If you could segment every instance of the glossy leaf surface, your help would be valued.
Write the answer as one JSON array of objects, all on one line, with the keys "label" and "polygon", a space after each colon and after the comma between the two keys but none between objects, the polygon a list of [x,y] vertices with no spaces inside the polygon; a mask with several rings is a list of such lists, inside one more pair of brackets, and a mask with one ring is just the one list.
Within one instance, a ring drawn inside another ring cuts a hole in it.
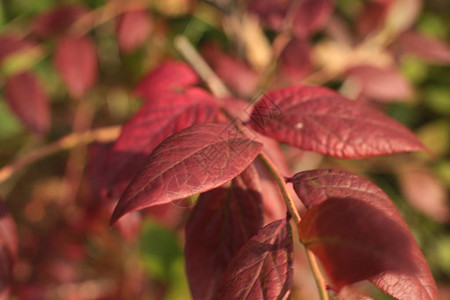
[{"label": "glossy leaf surface", "polygon": [[229,188],[221,187],[202,194],[199,199],[191,215],[186,228],[186,244],[185,248],[186,260],[186,268],[193,299],[211,299],[215,292],[225,270],[234,254],[252,237],[256,234],[263,224],[261,189],[259,178],[256,170],[252,165],[233,180]]},{"label": "glossy leaf surface", "polygon": [[423,150],[424,146],[407,128],[375,109],[347,99],[326,88],[307,86],[294,86],[269,93],[254,107],[251,117],[250,126],[260,132],[281,142],[303,149],[339,158],[352,159],[410,151]]},{"label": "glossy leaf surface", "polygon": [[[301,239],[307,243],[311,243],[313,238],[318,241],[316,250],[312,249],[318,255],[328,274],[338,287],[359,280],[368,279],[386,293],[398,299],[438,299],[438,294],[436,285],[428,267],[427,263],[407,225],[388,196],[379,188],[370,182],[354,174],[342,171],[330,170],[314,170],[298,173],[288,180],[294,184],[295,191],[309,210],[303,219],[300,229]],[[340,247],[353,247],[351,256],[345,251]],[[366,245],[374,246],[368,249]],[[372,252],[376,248],[378,252]]]},{"label": "glossy leaf surface", "polygon": [[92,39],[88,37],[67,36],[60,40],[55,50],[54,59],[54,64],[67,88],[70,95],[75,98],[82,98],[88,90],[94,85],[97,80],[98,72],[98,59],[96,47]]},{"label": "glossy leaf surface", "polygon": [[235,177],[248,167],[262,149],[262,144],[252,141],[234,128],[232,124],[219,124],[204,123],[194,125],[171,136],[162,142],[151,154],[125,191],[116,207],[111,220],[112,224],[123,215],[129,212],[151,206],[170,202],[212,189],[219,186]]},{"label": "glossy leaf surface", "polygon": [[10,107],[28,128],[37,133],[42,134],[48,131],[50,123],[50,109],[46,93],[35,75],[29,72],[25,72],[8,77],[5,84],[5,97]]},{"label": "glossy leaf surface", "polygon": [[154,148],[166,138],[185,128],[197,123],[210,122],[214,117],[218,108],[216,103],[212,96],[201,89],[196,88],[192,88],[181,94],[169,93],[157,101],[147,102],[124,126],[118,139],[114,145],[110,154],[108,155],[104,177],[104,186],[110,197],[115,198],[119,197],[134,174],[142,164]]},{"label": "glossy leaf surface", "polygon": [[255,236],[245,244],[233,258],[225,272],[217,293],[213,299],[217,300],[222,299],[284,299],[289,295],[292,284],[293,274],[293,250],[292,233],[289,223],[284,219],[273,222],[267,225]]}]

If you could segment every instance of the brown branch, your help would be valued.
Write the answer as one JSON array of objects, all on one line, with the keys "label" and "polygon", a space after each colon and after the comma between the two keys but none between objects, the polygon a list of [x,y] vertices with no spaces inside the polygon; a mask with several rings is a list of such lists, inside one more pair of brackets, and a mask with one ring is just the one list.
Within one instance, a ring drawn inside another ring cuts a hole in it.
[{"label": "brown branch", "polygon": [[70,149],[76,146],[96,142],[107,142],[115,140],[118,136],[121,128],[120,126],[113,126],[109,127],[106,127],[95,129],[81,133],[72,133],[50,144],[41,147],[5,166],[0,169],[0,183],[4,182],[16,172],[21,169],[39,160],[56,153],[65,150]]}]

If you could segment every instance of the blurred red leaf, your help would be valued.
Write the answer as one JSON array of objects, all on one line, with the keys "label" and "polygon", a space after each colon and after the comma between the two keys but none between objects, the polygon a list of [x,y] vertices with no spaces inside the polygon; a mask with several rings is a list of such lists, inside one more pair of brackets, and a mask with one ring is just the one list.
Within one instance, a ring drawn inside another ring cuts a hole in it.
[{"label": "blurred red leaf", "polygon": [[54,64],[67,88],[70,95],[75,98],[82,98],[88,90],[94,85],[97,80],[98,72],[98,60],[96,47],[92,39],[88,37],[66,36],[59,41],[54,54]]},{"label": "blurred red leaf", "polygon": [[382,28],[385,22],[386,18],[389,8],[390,1],[381,1],[379,2],[374,1],[365,3],[361,11],[356,20],[356,28],[359,35],[363,37],[378,31]]},{"label": "blurred red leaf", "polygon": [[253,13],[255,13],[264,24],[271,29],[276,30],[281,30],[286,13],[289,8],[289,2],[282,0],[255,0],[250,2],[249,6],[249,10]]},{"label": "blurred red leaf", "polygon": [[334,4],[334,0],[302,0],[298,6],[293,18],[292,31],[299,39],[303,39],[321,30],[327,23],[333,11]]},{"label": "blurred red leaf", "polygon": [[29,72],[24,72],[19,74],[8,77],[5,84],[5,98],[12,110],[22,121],[29,129],[39,134],[43,134],[48,131],[50,124],[50,108],[46,93],[35,75]]},{"label": "blurred red leaf", "polygon": [[346,76],[355,81],[355,83],[359,85],[362,95],[378,101],[389,102],[397,100],[403,100],[412,96],[413,92],[412,87],[408,81],[394,68],[382,68],[371,65],[362,65],[353,67],[346,71]]},{"label": "blurred red leaf", "polygon": [[269,93],[254,107],[251,117],[250,126],[256,130],[279,141],[307,150],[339,158],[352,159],[410,151],[422,150],[426,149],[419,140],[405,127],[377,110],[353,101],[344,98],[328,88],[305,86],[294,86]]},{"label": "blurred red leaf", "polygon": [[284,299],[289,296],[292,285],[293,275],[293,245],[291,228],[285,218],[271,223],[267,225],[255,236],[246,243],[231,260],[224,274],[219,288],[217,294],[212,298],[216,300],[223,299]]},{"label": "blurred red leaf", "polygon": [[179,131],[197,123],[210,122],[217,113],[218,107],[213,97],[204,91],[198,88],[191,88],[182,93],[178,94],[171,92],[157,100],[147,102],[124,126],[118,139],[115,143],[110,153],[108,154],[102,175],[103,186],[109,197],[118,198],[122,193],[136,172],[154,148],[165,139]]},{"label": "blurred red leaf", "polygon": [[339,290],[346,285],[380,275],[384,272],[411,274],[415,273],[412,254],[412,242],[401,226],[390,220],[388,216],[392,212],[377,209],[365,202],[352,198],[329,198],[322,203],[309,209],[303,217],[299,227],[300,240],[305,246],[316,254],[322,263],[333,285]]},{"label": "blurred red leaf", "polygon": [[305,41],[300,40],[296,39],[292,39],[287,45],[284,49],[282,53],[280,58],[281,62],[280,66],[282,74],[289,79],[292,83],[297,83],[303,79],[312,69],[312,65],[310,57],[310,48],[309,44]]},{"label": "blurred red leaf", "polygon": [[232,179],[248,167],[262,149],[262,144],[252,141],[234,128],[232,124],[219,124],[203,123],[194,125],[176,133],[165,140],[152,152],[145,163],[124,192],[112,216],[111,224],[115,223],[121,216],[132,211],[180,199],[215,188]]},{"label": "blurred red leaf", "polygon": [[[313,209],[313,213],[307,213],[305,228],[299,228],[304,240],[308,236],[307,230],[316,231],[321,226],[325,226],[324,233],[335,226],[336,233],[344,237],[346,230],[340,227],[339,222],[348,226],[348,232],[356,231],[353,237],[361,237],[361,243],[378,243],[383,244],[383,234],[392,236],[394,231],[397,239],[408,240],[407,244],[398,244],[394,241],[392,242],[403,250],[386,254],[380,253],[382,259],[390,259],[391,256],[401,262],[406,258],[411,268],[410,270],[385,271],[380,273],[376,270],[376,263],[367,265],[368,270],[364,270],[366,266],[366,261],[352,260],[350,256],[349,264],[343,267],[339,265],[349,259],[345,253],[341,253],[343,257],[335,257],[331,260],[327,260],[322,254],[316,253],[326,268],[332,280],[337,281],[339,286],[343,284],[362,279],[366,276],[370,276],[369,280],[386,293],[398,299],[438,299],[437,288],[426,261],[407,225],[388,196],[379,188],[370,182],[354,174],[342,171],[330,170],[313,170],[298,173],[288,180],[293,183],[295,191],[308,209]],[[337,256],[340,251],[334,254],[326,251],[330,257]],[[344,198],[339,200],[334,200],[327,204],[329,199]],[[338,268],[341,274],[335,273]],[[392,246],[385,245],[388,250]],[[387,229],[386,224],[391,224]],[[396,254],[404,257],[397,257]],[[320,216],[322,210],[323,216]],[[367,235],[363,234],[367,231]]]},{"label": "blurred red leaf", "polygon": [[190,66],[183,62],[170,61],[166,61],[150,72],[139,82],[135,89],[137,95],[148,100],[155,99],[161,95],[163,95],[168,92],[179,92],[187,88],[198,84],[200,80],[195,71]]},{"label": "blurred red leaf", "polygon": [[8,34],[3,34],[5,35],[0,36],[0,65],[6,57],[10,55],[33,46],[33,43],[32,43],[17,36]]},{"label": "blurred red leaf", "polygon": [[72,24],[80,18],[87,13],[87,9],[83,6],[77,5],[60,5],[62,6],[55,7],[48,11],[38,16],[33,20],[32,29],[36,34],[42,38],[45,38],[52,35],[61,35],[66,33],[69,29]]},{"label": "blurred red leaf", "polygon": [[0,260],[1,264],[0,271],[0,299],[9,299],[10,290],[12,277],[13,266],[17,257],[18,245],[17,230],[13,219],[8,213],[4,204],[0,198]]},{"label": "blurred red leaf", "polygon": [[246,63],[239,59],[223,52],[214,45],[210,44],[203,48],[202,56],[207,60],[213,69],[222,80],[238,95],[242,97],[249,97],[254,91],[258,83],[258,76]]},{"label": "blurred red leaf", "polygon": [[256,169],[251,165],[247,169],[234,179],[230,188],[220,187],[202,194],[199,199],[191,215],[186,227],[186,244],[185,248],[186,262],[186,269],[193,297],[195,300],[211,299],[215,292],[225,270],[234,254],[262,227],[263,223],[261,196],[261,186]]},{"label": "blurred red leaf", "polygon": [[446,222],[449,218],[449,209],[447,205],[447,190],[444,184],[438,180],[430,170],[423,166],[415,166],[409,165],[401,168],[398,177],[401,189],[407,201],[415,208],[439,222]]},{"label": "blurred red leaf", "polygon": [[447,65],[450,64],[450,47],[446,42],[442,41],[423,35],[420,33],[412,31],[409,31],[399,36],[393,47],[398,50],[401,54],[410,53],[419,57],[427,61],[432,63],[443,64]]},{"label": "blurred red leaf", "polygon": [[150,16],[145,10],[138,10],[124,13],[119,19],[117,24],[116,33],[118,41],[119,46],[122,51],[126,53],[130,53],[143,45],[149,36],[151,31],[152,27]]}]

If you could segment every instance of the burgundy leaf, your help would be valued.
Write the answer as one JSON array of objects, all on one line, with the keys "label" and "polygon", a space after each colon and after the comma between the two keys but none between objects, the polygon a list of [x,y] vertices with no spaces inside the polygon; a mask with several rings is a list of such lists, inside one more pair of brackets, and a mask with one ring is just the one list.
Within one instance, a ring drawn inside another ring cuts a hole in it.
[{"label": "burgundy leaf", "polygon": [[154,70],[153,70],[146,75],[135,88],[135,92],[141,97],[148,99],[153,99],[158,97],[162,94],[163,95],[168,92],[178,92],[198,84],[200,81],[196,73],[190,66],[183,62],[166,61]]},{"label": "burgundy leaf", "polygon": [[205,59],[206,59],[217,74],[232,90],[242,97],[249,97],[254,91],[258,83],[258,76],[246,63],[241,60],[223,52],[214,45],[210,44],[203,49],[202,54]]},{"label": "burgundy leaf", "polygon": [[417,32],[410,31],[403,34],[399,37],[395,43],[395,47],[402,53],[410,53],[416,55],[421,58],[432,63],[450,65],[450,47],[446,42],[442,41],[428,37]]},{"label": "burgundy leaf", "polygon": [[294,33],[298,38],[302,39],[319,31],[326,25],[332,13],[334,4],[332,0],[302,0],[299,5],[293,19],[292,29]]},{"label": "burgundy leaf", "polygon": [[[426,261],[407,225],[388,196],[379,188],[370,182],[354,174],[342,171],[330,170],[315,170],[298,173],[287,181],[293,182],[295,191],[308,209],[314,209],[313,213],[308,213],[309,217],[304,226],[311,229],[300,229],[304,241],[307,234],[307,230],[318,231],[320,226],[324,226],[322,231],[325,235],[328,230],[336,230],[336,234],[343,236],[347,234],[344,228],[339,229],[339,223],[350,227],[350,231],[355,230],[353,237],[361,237],[364,243],[382,243],[384,234],[390,239],[400,239],[406,242],[397,246],[401,248],[388,254],[381,255],[381,259],[387,259],[391,256],[399,260],[400,265],[391,267],[394,269],[371,275],[368,279],[386,293],[398,299],[438,299],[437,288]],[[342,256],[336,257],[334,261],[324,258],[321,254],[317,254],[328,271],[331,278],[338,281],[338,285],[360,279],[375,272],[376,266],[368,265],[364,262],[359,266],[353,263],[341,269],[341,275],[333,273],[332,269],[342,262],[348,259],[343,251]],[[403,268],[404,259],[406,259],[411,269]],[[364,232],[369,230],[366,226],[370,227],[370,233],[364,239]],[[355,215],[350,224],[348,220],[352,214]],[[350,265],[357,271],[353,272],[347,267]],[[328,217],[331,221],[326,226]],[[322,221],[313,220],[320,217]],[[337,199],[328,203],[329,199]],[[339,215],[347,216],[347,220],[343,217]],[[403,257],[396,257],[395,253]],[[321,212],[325,211],[321,218]],[[396,245],[396,241],[391,241]],[[367,266],[368,270],[364,270]]]},{"label": "burgundy leaf", "polygon": [[48,131],[50,124],[50,109],[46,93],[35,75],[27,71],[7,78],[5,85],[5,98],[12,110],[22,121],[29,129],[39,134],[43,134]]},{"label": "burgundy leaf", "polygon": [[176,133],[165,140],[152,152],[145,163],[124,192],[112,216],[111,224],[115,223],[120,217],[129,212],[140,209],[177,200],[215,188],[232,179],[248,167],[262,149],[262,144],[252,141],[234,128],[232,124],[219,124],[204,123],[194,125]]},{"label": "burgundy leaf", "polygon": [[347,76],[356,82],[361,90],[362,95],[366,96],[372,99],[380,101],[389,102],[395,100],[403,100],[412,96],[413,92],[410,83],[396,70],[392,68],[382,68],[371,65],[361,65],[350,68],[346,73]]},{"label": "burgundy leaf", "polygon": [[152,25],[150,19],[150,15],[144,10],[138,10],[124,13],[119,19],[116,30],[117,37],[119,46],[122,51],[126,53],[132,52],[143,45],[147,39],[151,31]]},{"label": "burgundy leaf", "polygon": [[61,35],[67,32],[72,24],[83,16],[87,13],[87,9],[85,7],[78,5],[62,5],[57,7],[56,7],[51,10],[40,15],[33,20],[32,29],[37,35],[43,38],[53,35]]},{"label": "burgundy leaf", "polygon": [[0,199],[0,269],[0,299],[9,299],[10,289],[12,276],[13,266],[17,256],[18,244],[16,227],[13,219],[6,210],[2,200]]},{"label": "burgundy leaf", "polygon": [[10,55],[28,48],[30,48],[34,45],[32,43],[19,37],[12,35],[4,35],[0,36],[0,65],[6,57]]},{"label": "burgundy leaf", "polygon": [[422,150],[426,148],[421,143],[407,128],[380,112],[374,109],[344,98],[333,91],[326,88],[305,86],[294,86],[269,93],[254,107],[251,117],[250,126],[260,132],[277,140],[299,148],[339,158],[352,159],[410,151]]},{"label": "burgundy leaf", "polygon": [[365,3],[364,7],[359,15],[356,20],[356,29],[360,36],[364,37],[377,31],[381,29],[385,22],[390,5],[390,1],[386,1],[376,2],[374,1]]},{"label": "burgundy leaf", "polygon": [[106,162],[106,167],[103,174],[104,187],[111,198],[118,198],[122,193],[135,173],[155,147],[165,139],[173,134],[194,124],[212,121],[218,109],[216,102],[212,96],[199,88],[192,88],[180,94],[168,93],[158,101],[147,102],[124,126],[119,137],[108,156]]},{"label": "burgundy leaf", "polygon": [[281,30],[285,16],[289,8],[289,2],[282,0],[252,0],[249,5],[249,11],[256,14],[263,23],[271,29],[276,30]]},{"label": "burgundy leaf", "polygon": [[284,299],[289,296],[292,285],[293,275],[293,246],[291,229],[286,219],[281,219],[273,222],[267,225],[255,236],[245,244],[233,258],[226,269],[217,293],[213,299],[217,300],[222,299]]},{"label": "burgundy leaf", "polygon": [[282,74],[286,77],[291,81],[295,83],[303,79],[312,69],[312,65],[310,55],[310,48],[309,44],[305,41],[294,39],[287,44],[280,57],[281,61],[281,65],[280,65]]},{"label": "burgundy leaf", "polygon": [[232,181],[231,188],[220,187],[202,194],[199,199],[191,215],[186,227],[186,244],[185,248],[186,262],[186,269],[193,297],[194,300],[211,299],[215,292],[225,270],[234,254],[252,237],[256,234],[263,224],[261,193],[261,187],[256,169],[252,165]]},{"label": "burgundy leaf", "polygon": [[67,36],[61,39],[58,43],[54,56],[54,63],[67,88],[70,95],[75,98],[82,98],[88,90],[92,87],[97,80],[98,72],[98,60],[96,47],[92,39],[88,37]]}]

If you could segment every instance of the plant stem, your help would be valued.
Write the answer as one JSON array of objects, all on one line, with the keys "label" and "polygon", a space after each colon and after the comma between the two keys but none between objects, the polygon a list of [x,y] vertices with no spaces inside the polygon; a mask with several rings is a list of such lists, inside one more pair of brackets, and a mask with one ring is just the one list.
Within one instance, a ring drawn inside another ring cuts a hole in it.
[{"label": "plant stem", "polygon": [[[207,85],[213,94],[217,97],[223,97],[231,94],[226,86],[214,72],[188,40],[182,36],[175,37],[175,45],[177,49]],[[268,156],[263,151],[257,156],[274,178],[281,192],[287,208],[291,216],[297,225],[300,223],[301,219],[293,200],[287,189],[284,177],[280,175],[277,168]],[[319,268],[314,254],[305,247],[305,249],[312,272],[319,290],[320,300],[329,300],[328,294],[326,288],[324,279]],[[241,131],[245,133],[247,127],[237,120],[236,125]],[[225,111],[226,116],[231,120],[230,114]]]},{"label": "plant stem", "polygon": [[305,247],[305,251],[308,259],[309,264],[311,269],[319,291],[319,295],[321,300],[329,300],[328,291],[327,293],[326,285],[325,281],[322,275],[315,256],[314,253]]},{"label": "plant stem", "polygon": [[88,144],[96,141],[99,142],[106,142],[115,140],[119,135],[121,127],[119,126],[112,126],[110,127],[105,127],[92,130],[81,133],[72,133],[50,144],[41,147],[5,166],[0,169],[0,183],[4,182],[16,172],[21,169],[37,161],[60,151],[72,148],[79,145]]}]

